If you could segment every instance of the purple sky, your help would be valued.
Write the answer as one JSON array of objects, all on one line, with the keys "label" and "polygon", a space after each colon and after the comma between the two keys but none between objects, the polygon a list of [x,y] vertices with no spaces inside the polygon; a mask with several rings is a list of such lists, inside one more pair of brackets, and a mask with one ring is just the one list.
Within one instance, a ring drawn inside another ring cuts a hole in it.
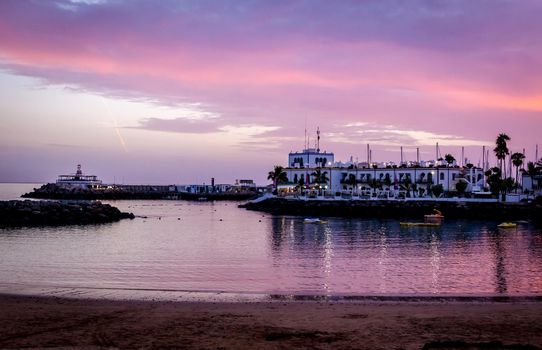
[{"label": "purple sky", "polygon": [[434,158],[434,145],[438,140],[444,153],[451,153],[460,158],[460,146],[466,146],[466,156],[475,164],[481,160],[481,145],[492,146],[498,132],[509,133],[513,151],[525,149],[531,161],[542,131],[542,1],[506,1],[268,1],[40,1],[0,1],[0,116],[2,120],[0,147],[0,181],[51,181],[60,173],[73,172],[76,164],[108,181],[132,183],[179,183],[208,182],[213,175],[219,182],[231,182],[237,178],[252,178],[264,184],[267,171],[275,164],[285,164],[288,151],[302,149],[305,124],[312,134],[318,125],[322,131],[322,148],[336,153],[336,159],[365,158],[366,143],[371,143],[375,160],[399,160],[399,147],[404,145],[407,157],[413,159],[418,145],[425,160]]}]

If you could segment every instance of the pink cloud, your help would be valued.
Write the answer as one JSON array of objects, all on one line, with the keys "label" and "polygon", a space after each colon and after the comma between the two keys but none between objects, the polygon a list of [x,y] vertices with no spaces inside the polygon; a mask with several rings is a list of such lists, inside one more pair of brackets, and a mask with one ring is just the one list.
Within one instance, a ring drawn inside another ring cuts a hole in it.
[{"label": "pink cloud", "polygon": [[[41,78],[48,83],[66,85],[96,93],[128,98],[141,98],[167,105],[190,102],[200,103],[208,110],[221,116],[220,121],[202,122],[166,121],[151,117],[141,121],[141,128],[195,133],[214,132],[221,125],[257,125],[282,127],[255,139],[271,138],[285,147],[293,146],[287,139],[299,134],[306,120],[329,132],[344,133],[344,125],[358,121],[394,126],[402,130],[417,130],[443,135],[454,135],[470,139],[492,140],[496,133],[507,129],[511,134],[525,135],[524,141],[532,145],[540,139],[533,130],[541,130],[542,94],[542,24],[536,14],[542,12],[542,3],[537,1],[451,2],[415,1],[407,3],[391,1],[343,2],[336,4],[325,1],[279,3],[275,2],[107,1],[95,4],[58,2],[4,1],[0,4],[0,66],[14,73]],[[334,147],[345,149],[338,141]]]}]

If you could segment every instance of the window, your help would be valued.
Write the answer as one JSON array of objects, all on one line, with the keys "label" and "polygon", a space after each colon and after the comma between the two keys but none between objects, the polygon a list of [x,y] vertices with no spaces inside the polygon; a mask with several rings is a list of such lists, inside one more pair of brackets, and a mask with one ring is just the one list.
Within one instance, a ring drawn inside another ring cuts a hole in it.
[{"label": "window", "polygon": [[445,176],[444,172],[441,172],[440,175],[440,180],[444,180],[444,174]]}]

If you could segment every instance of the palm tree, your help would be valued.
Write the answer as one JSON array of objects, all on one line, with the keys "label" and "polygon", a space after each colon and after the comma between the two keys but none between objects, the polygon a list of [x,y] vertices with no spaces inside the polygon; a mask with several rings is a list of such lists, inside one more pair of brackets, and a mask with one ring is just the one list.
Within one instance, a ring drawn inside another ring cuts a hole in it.
[{"label": "palm tree", "polygon": [[310,175],[314,177],[314,181],[318,184],[328,184],[326,183],[330,180],[329,179],[327,176],[327,171],[321,172],[323,171],[319,168],[312,173]]},{"label": "palm tree", "polygon": [[268,177],[267,178],[268,180],[272,180],[274,189],[276,192],[278,184],[288,182],[288,180],[287,173],[285,172],[283,167],[276,165],[278,166],[274,166],[274,169],[268,173]]},{"label": "palm tree", "polygon": [[351,186],[352,190],[353,193],[356,186],[357,181],[356,179],[356,175],[354,174],[349,174],[347,179],[346,182],[347,184]]},{"label": "palm tree", "polygon": [[412,182],[410,177],[409,174],[406,174],[403,179],[401,179],[400,183],[400,187],[406,191],[406,197],[411,197]]},{"label": "palm tree", "polygon": [[538,188],[538,179],[535,186],[535,177],[542,174],[542,159],[535,163],[533,162],[528,162],[527,165],[526,173],[528,174],[531,179],[532,188],[533,190]]},{"label": "palm tree", "polygon": [[446,154],[444,158],[445,160],[448,164],[448,166],[452,165],[456,160],[455,157],[454,157],[450,154]]},{"label": "palm tree", "polygon": [[518,184],[519,169],[523,164],[523,160],[525,159],[525,155],[523,153],[519,152],[516,152],[511,155],[512,162],[513,164],[516,168],[516,180],[515,178],[516,184],[516,192],[517,194],[517,189],[519,182]]},{"label": "palm tree", "polygon": [[457,160],[450,154],[446,154],[444,158],[447,164],[447,189],[448,193],[450,191],[449,178],[450,177],[449,170],[450,166]]},{"label": "palm tree", "polygon": [[319,184],[323,184],[327,185],[329,179],[327,176],[327,171],[321,172],[323,171],[319,168],[318,168],[312,173],[311,174],[312,177],[313,175],[315,183]]},{"label": "palm tree", "polygon": [[[502,175],[503,173],[503,167],[504,161],[506,157],[509,153],[509,150],[507,146],[507,141],[510,141],[510,137],[504,133],[500,133],[502,134],[499,134],[496,140],[496,146],[494,150],[494,152],[496,156],[500,163],[500,171]],[[504,177],[506,177],[506,174],[504,174]]]}]

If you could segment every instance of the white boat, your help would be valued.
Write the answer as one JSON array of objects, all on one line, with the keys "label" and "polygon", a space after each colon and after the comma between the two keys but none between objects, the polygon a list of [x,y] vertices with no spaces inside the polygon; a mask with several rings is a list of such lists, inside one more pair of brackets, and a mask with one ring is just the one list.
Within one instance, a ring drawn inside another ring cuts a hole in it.
[{"label": "white boat", "polygon": [[102,181],[98,179],[96,175],[86,175],[82,172],[80,164],[77,164],[77,169],[75,174],[63,175],[59,175],[56,184],[65,187],[71,188],[75,187],[80,188],[98,188],[102,186]]},{"label": "white boat", "polygon": [[323,223],[327,222],[325,221],[324,221],[318,218],[305,218],[304,221],[305,224]]},{"label": "white boat", "polygon": [[436,220],[442,220],[444,217],[440,211],[436,209],[434,209],[432,214],[424,215],[425,220],[433,221]]}]

